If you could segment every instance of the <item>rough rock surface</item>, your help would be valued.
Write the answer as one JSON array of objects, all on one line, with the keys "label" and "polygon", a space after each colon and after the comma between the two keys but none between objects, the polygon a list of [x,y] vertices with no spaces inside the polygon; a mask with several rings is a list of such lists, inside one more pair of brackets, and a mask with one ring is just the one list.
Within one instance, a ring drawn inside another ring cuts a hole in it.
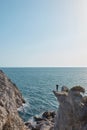
[{"label": "rough rock surface", "polygon": [[23,99],[21,94],[15,84],[11,82],[11,80],[4,74],[2,70],[0,70],[0,130],[27,130],[27,129],[22,120],[19,116],[17,110],[17,108],[21,106],[23,102],[24,103],[25,102],[24,99]]},{"label": "rough rock surface", "polygon": [[55,112],[53,111],[47,111],[43,113],[42,116],[43,117],[36,117],[35,115],[34,120],[34,122],[33,123],[29,122],[27,122],[24,124],[30,128],[30,130],[53,130],[54,126],[54,124]]},{"label": "rough rock surface", "polygon": [[62,88],[64,89],[61,90],[61,92],[54,91],[55,96],[56,96],[59,103],[59,106],[55,121],[54,130],[87,130],[87,96],[84,95],[85,91],[84,88],[83,88],[80,86],[76,86],[72,88],[68,91],[63,91],[67,89]]}]

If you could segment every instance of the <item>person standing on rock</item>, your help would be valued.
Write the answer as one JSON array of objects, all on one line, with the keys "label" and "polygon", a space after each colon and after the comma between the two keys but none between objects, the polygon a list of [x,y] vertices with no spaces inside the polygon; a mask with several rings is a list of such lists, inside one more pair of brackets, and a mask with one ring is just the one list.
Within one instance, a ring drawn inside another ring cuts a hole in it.
[{"label": "person standing on rock", "polygon": [[58,89],[59,85],[56,85],[56,91],[58,91]]}]

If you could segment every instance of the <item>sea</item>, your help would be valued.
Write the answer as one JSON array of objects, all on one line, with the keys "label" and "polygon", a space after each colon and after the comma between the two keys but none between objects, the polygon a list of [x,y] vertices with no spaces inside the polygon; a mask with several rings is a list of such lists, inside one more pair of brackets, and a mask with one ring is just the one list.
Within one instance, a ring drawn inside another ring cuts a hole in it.
[{"label": "sea", "polygon": [[37,116],[42,114],[43,112],[48,111],[55,111],[57,110],[59,105],[57,100],[53,93],[53,90],[56,90],[56,84],[60,85],[59,86],[59,91],[61,91],[61,87],[64,85],[70,88],[74,86],[79,85],[87,89],[87,68],[79,67],[74,68],[70,67],[25,67],[23,68],[1,68],[5,73],[12,81],[14,83],[15,83],[21,92],[26,102],[23,106],[18,109],[19,114],[25,122],[26,121],[31,120],[33,116]]}]

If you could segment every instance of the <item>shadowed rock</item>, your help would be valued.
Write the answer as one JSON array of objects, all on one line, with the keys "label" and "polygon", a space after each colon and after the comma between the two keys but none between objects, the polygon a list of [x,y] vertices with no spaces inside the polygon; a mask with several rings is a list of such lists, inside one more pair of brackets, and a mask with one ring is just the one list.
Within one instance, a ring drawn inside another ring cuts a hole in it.
[{"label": "shadowed rock", "polygon": [[52,111],[47,111],[43,113],[42,116],[44,118],[48,118],[46,119],[53,118],[55,117],[55,111],[50,112]]},{"label": "shadowed rock", "polygon": [[69,91],[68,87],[64,86],[62,86],[61,91],[69,92]]},{"label": "shadowed rock", "polygon": [[72,91],[85,93],[85,89],[83,87],[79,86],[74,86],[76,87],[72,87],[71,90]]}]

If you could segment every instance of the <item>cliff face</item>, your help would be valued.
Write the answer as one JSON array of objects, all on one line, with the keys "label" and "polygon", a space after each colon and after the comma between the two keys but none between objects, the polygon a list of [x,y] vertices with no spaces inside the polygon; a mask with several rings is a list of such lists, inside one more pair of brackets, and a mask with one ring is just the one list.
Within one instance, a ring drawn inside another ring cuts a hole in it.
[{"label": "cliff face", "polygon": [[84,96],[84,93],[83,95],[83,97],[81,93],[83,93],[86,91],[82,88],[83,87],[77,86],[75,87],[74,87],[69,90],[67,88],[67,92],[66,89],[62,88],[61,92],[54,91],[55,96],[56,96],[59,103],[59,107],[57,113],[55,121],[54,130],[87,130],[87,96]]},{"label": "cliff face", "polygon": [[12,83],[10,79],[8,79],[8,78],[0,69],[0,130],[26,130],[26,128],[23,122],[19,116],[17,110],[17,108],[21,106],[23,102],[24,103],[25,102],[24,99],[23,99],[21,94],[15,84]]}]

